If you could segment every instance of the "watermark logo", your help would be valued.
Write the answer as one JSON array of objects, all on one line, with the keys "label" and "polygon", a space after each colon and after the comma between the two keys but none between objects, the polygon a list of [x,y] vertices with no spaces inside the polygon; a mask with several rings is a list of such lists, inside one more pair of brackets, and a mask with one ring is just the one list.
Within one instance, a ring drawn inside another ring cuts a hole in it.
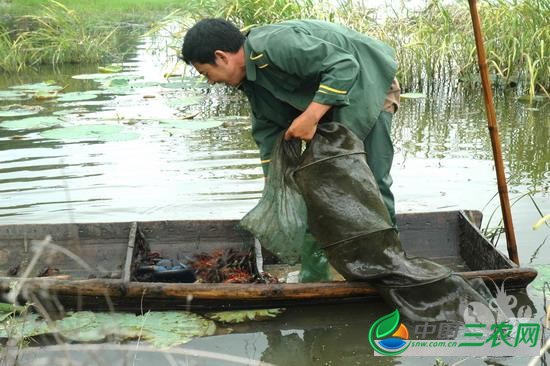
[{"label": "watermark logo", "polygon": [[368,336],[369,342],[376,352],[382,355],[389,356],[394,356],[402,353],[409,347],[409,332],[406,326],[400,322],[400,315],[397,309],[395,311],[378,319],[370,328]]},{"label": "watermark logo", "polygon": [[401,322],[400,315],[397,309],[375,321],[369,330],[368,336],[369,342],[377,356],[461,356],[466,353],[471,356],[536,356],[540,350],[541,325],[532,316],[530,307],[522,306],[514,312],[517,305],[517,300],[515,296],[506,294],[503,288],[497,289],[497,296],[488,303],[472,302],[465,304],[463,310],[464,323],[448,322],[420,322],[409,326],[414,332],[410,334],[408,328]]}]

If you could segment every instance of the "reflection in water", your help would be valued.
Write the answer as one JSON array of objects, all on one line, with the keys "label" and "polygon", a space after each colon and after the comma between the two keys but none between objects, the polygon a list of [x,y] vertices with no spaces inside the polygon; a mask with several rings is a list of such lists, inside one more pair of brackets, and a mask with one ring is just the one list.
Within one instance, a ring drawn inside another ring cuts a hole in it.
[{"label": "reflection in water", "polygon": [[[439,89],[425,99],[403,100],[401,109],[396,115],[392,132],[397,148],[405,158],[409,157],[445,159],[461,158],[493,161],[483,99],[478,95],[469,95],[459,90]],[[544,188],[550,166],[550,103],[539,103],[533,106],[519,103],[513,96],[501,96],[495,100],[504,159],[508,164],[511,185],[522,185],[535,189]]]}]

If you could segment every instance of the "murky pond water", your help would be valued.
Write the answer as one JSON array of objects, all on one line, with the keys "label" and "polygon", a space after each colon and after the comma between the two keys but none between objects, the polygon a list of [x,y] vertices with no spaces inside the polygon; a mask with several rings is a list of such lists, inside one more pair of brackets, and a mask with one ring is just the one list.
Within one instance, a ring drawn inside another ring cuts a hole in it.
[{"label": "murky pond water", "polygon": [[[261,194],[263,178],[255,145],[250,135],[247,105],[240,94],[209,86],[186,71],[183,77],[165,78],[165,73],[172,71],[173,61],[150,51],[149,44],[144,44],[124,66],[122,73],[96,75],[97,68],[64,67],[56,73],[47,72],[16,77],[0,75],[0,217],[3,224],[124,221],[139,220],[240,218],[254,206]],[[481,209],[493,227],[498,224],[499,216],[496,180],[481,93],[463,93],[460,88],[446,87],[432,91],[423,99],[404,99],[394,121],[393,134],[396,150],[393,171],[398,212],[466,209]],[[196,339],[183,347],[283,365],[433,365],[434,358],[376,358],[366,339],[369,326],[388,310],[380,303],[290,309],[276,320],[237,326],[231,334]],[[495,99],[513,206],[512,210],[521,262],[538,268],[540,276],[528,290],[540,317],[543,313],[542,284],[550,279],[550,252],[548,248],[548,225],[533,231],[532,226],[542,215],[550,213],[549,187],[550,145],[550,103],[522,104],[511,93]],[[475,359],[467,360],[468,365],[487,364],[524,365],[527,358]],[[190,361],[189,355],[173,355],[175,364],[239,364],[239,360]],[[166,356],[144,352],[137,356],[129,351],[128,356],[134,364],[148,365]],[[30,97],[36,90],[47,93],[58,85],[57,99],[36,100]],[[28,354],[28,361],[39,363],[42,355]],[[444,358],[449,364],[464,358]],[[503,237],[497,246],[505,252]],[[117,357],[106,352],[101,357]],[[102,364],[118,364],[112,360]]]}]

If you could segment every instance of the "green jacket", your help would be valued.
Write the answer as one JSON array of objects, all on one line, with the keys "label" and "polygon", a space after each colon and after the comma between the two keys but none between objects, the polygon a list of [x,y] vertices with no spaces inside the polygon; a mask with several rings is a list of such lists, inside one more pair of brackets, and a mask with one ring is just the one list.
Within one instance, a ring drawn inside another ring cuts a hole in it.
[{"label": "green jacket", "polygon": [[266,173],[274,141],[312,101],[334,106],[324,120],[338,121],[345,124],[362,139],[367,136],[382,109],[385,97],[395,75],[397,67],[393,50],[381,42],[342,26],[326,22],[313,20],[293,20],[275,24],[253,28],[249,33],[244,43],[246,62],[246,79],[240,86],[250,102],[252,113],[252,134],[259,147],[264,171]]}]

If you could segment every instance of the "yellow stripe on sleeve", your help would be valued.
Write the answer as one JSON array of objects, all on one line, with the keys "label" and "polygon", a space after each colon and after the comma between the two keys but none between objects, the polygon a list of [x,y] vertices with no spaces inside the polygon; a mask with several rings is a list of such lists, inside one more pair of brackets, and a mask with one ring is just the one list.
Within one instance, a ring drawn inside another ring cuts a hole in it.
[{"label": "yellow stripe on sleeve", "polygon": [[250,59],[252,60],[256,60],[262,57],[263,57],[263,53],[259,54],[255,56],[251,55],[253,54],[251,52]]},{"label": "yellow stripe on sleeve", "polygon": [[266,164],[271,162],[271,159],[266,159],[268,160],[263,160],[259,161],[262,163],[260,164]]},{"label": "yellow stripe on sleeve", "polygon": [[332,88],[328,86],[321,84],[319,87],[319,89],[324,89],[331,92],[339,94],[347,94],[347,91],[340,90]]},{"label": "yellow stripe on sleeve", "polygon": [[270,64],[265,64],[257,67],[260,69],[266,68],[266,67]]}]

